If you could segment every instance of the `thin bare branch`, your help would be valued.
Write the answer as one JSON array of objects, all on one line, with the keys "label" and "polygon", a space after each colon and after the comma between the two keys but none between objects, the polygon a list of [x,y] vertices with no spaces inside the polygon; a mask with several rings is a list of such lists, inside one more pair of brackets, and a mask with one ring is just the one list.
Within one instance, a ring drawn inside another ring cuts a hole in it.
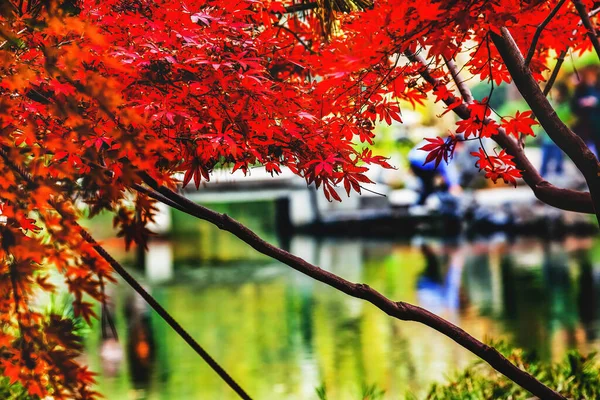
[{"label": "thin bare branch", "polygon": [[560,70],[562,65],[564,62],[567,52],[567,50],[563,50],[560,54],[555,65],[550,77],[549,78],[544,88],[543,92],[544,96],[547,96],[552,88],[555,82]]},{"label": "thin bare branch", "polygon": [[[556,65],[555,65],[550,77],[548,81],[544,87],[543,93],[546,97],[554,85],[558,75],[569,49],[568,45],[567,48],[561,51],[557,59]],[[600,7],[588,12],[588,17],[591,18],[600,13]],[[579,21],[578,26],[582,25],[584,21]],[[573,30],[573,35],[576,35],[577,30]]]},{"label": "thin bare branch", "polygon": [[471,92],[467,86],[464,80],[460,79],[459,70],[457,66],[453,60],[444,58],[445,63],[462,97],[467,104],[473,103],[473,97]]},{"label": "thin bare branch", "polygon": [[566,1],[567,0],[560,0],[538,27],[535,32],[525,60],[525,65],[528,67],[535,53],[537,43],[542,33],[545,28],[551,21],[555,16]]},{"label": "thin bare branch", "polygon": [[[11,40],[17,39],[15,38],[11,38],[10,40],[8,39],[0,43],[0,49],[1,49]],[[26,31],[27,31],[28,28],[24,28],[17,32],[16,37],[20,36],[20,35]],[[0,36],[5,36],[2,34],[0,34]]]},{"label": "thin bare branch", "polygon": [[277,28],[282,29],[289,33],[290,34],[311,54],[316,54],[316,52],[312,49],[310,45],[303,40],[298,34],[291,29],[286,26],[282,25],[275,25]]},{"label": "thin bare branch", "polygon": [[303,12],[315,9],[319,6],[317,2],[311,2],[307,3],[296,4],[289,6],[285,7],[286,12],[289,13]]}]

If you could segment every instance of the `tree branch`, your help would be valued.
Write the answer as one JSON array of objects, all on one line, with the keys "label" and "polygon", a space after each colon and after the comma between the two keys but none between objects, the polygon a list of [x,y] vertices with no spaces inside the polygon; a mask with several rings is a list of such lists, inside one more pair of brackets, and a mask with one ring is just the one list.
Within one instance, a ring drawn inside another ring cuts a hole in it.
[{"label": "tree branch", "polygon": [[600,58],[600,43],[596,34],[595,28],[591,22],[590,17],[586,8],[584,4],[579,0],[572,0],[573,3],[579,15],[584,26],[587,30],[587,34],[595,50],[598,57]]},{"label": "tree branch", "polygon": [[272,245],[261,238],[251,230],[239,222],[225,214],[219,213],[197,204],[169,189],[160,185],[144,172],[138,172],[139,177],[154,191],[144,190],[145,193],[158,200],[165,198],[178,205],[178,209],[182,210],[188,214],[216,225],[220,229],[230,232],[261,253],[273,258],[314,279],[330,286],[350,296],[368,301],[389,315],[400,320],[420,322],[442,333],[487,362],[495,369],[536,396],[546,399],[565,399],[561,395],[544,385],[527,372],[520,369],[503,356],[495,349],[479,341],[457,326],[422,308],[405,302],[394,302],[365,284],[354,283],[346,280],[339,276],[324,270],[284,250]]},{"label": "tree branch", "polygon": [[[555,82],[562,65],[563,64],[569,48],[567,45],[567,48],[560,53],[555,66],[548,81],[544,87],[543,93],[546,97],[553,86]],[[588,20],[596,15],[600,12],[600,7],[589,12],[588,16]],[[582,25],[584,21],[579,21],[578,26]],[[576,29],[572,32],[574,36],[577,31]]]},{"label": "tree branch", "polygon": [[459,72],[458,68],[455,63],[452,59],[446,59],[444,56],[444,60],[449,71],[456,85],[459,92],[466,103],[469,104],[473,102],[473,97],[471,92],[464,81],[460,79]]},{"label": "tree branch", "polygon": [[157,300],[142,287],[136,279],[127,272],[125,268],[118,263],[102,246],[98,244],[92,236],[84,229],[80,227],[80,234],[87,242],[91,244],[99,255],[106,260],[117,273],[147,302],[154,310],[213,370],[218,374],[221,379],[227,383],[230,388],[234,390],[239,397],[245,400],[251,400],[251,398],[239,385],[204,349],[170,314],[167,310],[163,308]]},{"label": "tree branch", "polygon": [[549,23],[554,17],[566,1],[567,0],[560,0],[538,27],[535,32],[525,60],[525,64],[527,67],[534,56],[537,44],[542,32]]},{"label": "tree branch", "polygon": [[558,117],[555,111],[546,98],[526,65],[518,47],[506,27],[502,27],[502,36],[491,32],[492,39],[513,79],[514,83],[544,129],[555,143],[571,158],[579,170],[583,173],[590,191],[591,199],[597,219],[600,224],[600,180],[598,176],[599,166],[598,161],[593,153],[589,149],[581,138],[573,133]]},{"label": "tree branch", "polygon": [[[497,135],[492,136],[492,139],[508,152],[507,153],[514,157],[513,161],[522,172],[524,180],[534,193],[539,200],[554,207],[569,211],[594,214],[594,209],[591,198],[589,193],[567,189],[558,188],[545,180],[539,173],[535,167],[527,157],[524,151],[515,140],[508,136],[503,128],[499,128]],[[433,86],[437,86],[442,84],[438,79],[433,76],[427,66],[427,62],[421,56],[406,52],[405,54],[410,61],[421,65],[422,67],[419,72],[426,82]],[[468,108],[464,103],[459,106],[452,109],[461,119],[467,119],[471,116]],[[453,96],[443,100],[449,106],[459,99]],[[484,123],[490,123],[491,119],[487,118]]]},{"label": "tree branch", "polygon": [[309,53],[313,55],[317,53],[311,48],[309,44],[304,41],[298,34],[291,29],[286,26],[277,24],[273,26],[284,30],[293,36]]},{"label": "tree branch", "polygon": [[544,87],[543,93],[546,97],[552,88],[555,82],[562,65],[564,62],[567,52],[567,50],[563,50],[557,59],[556,65],[555,65],[550,77],[549,77],[548,81]]},{"label": "tree branch", "polygon": [[[82,227],[74,220],[73,224],[78,229],[80,234],[85,241],[92,245],[95,250],[157,313],[179,335],[240,397],[245,400],[251,400],[250,396],[240,387],[237,383],[204,349],[170,314],[167,310],[162,307],[158,301],[141,286],[133,276],[129,274],[125,268],[118,262]],[[0,155],[6,164],[25,180],[28,184],[32,185],[36,184],[32,176],[20,166],[14,163],[10,158],[9,154],[2,148],[0,148]],[[64,218],[66,217],[60,205],[51,199],[47,202]]]},{"label": "tree branch", "polygon": [[318,3],[316,2],[311,2],[307,3],[296,4],[289,6],[285,7],[286,12],[288,13],[292,13],[306,11],[312,10],[318,8]]}]

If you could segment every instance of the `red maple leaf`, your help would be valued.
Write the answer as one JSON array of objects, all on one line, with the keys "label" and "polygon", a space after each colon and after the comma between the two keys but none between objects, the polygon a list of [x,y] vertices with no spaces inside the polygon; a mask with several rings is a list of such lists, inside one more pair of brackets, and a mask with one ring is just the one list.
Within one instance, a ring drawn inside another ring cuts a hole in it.
[{"label": "red maple leaf", "polygon": [[426,158],[424,165],[435,160],[435,167],[437,168],[441,161],[444,160],[447,164],[452,155],[453,155],[456,143],[456,138],[453,136],[449,136],[448,138],[444,139],[440,137],[432,138],[425,138],[426,142],[427,141],[431,143],[425,145],[418,149],[419,150],[427,151],[429,153]]},{"label": "red maple leaf", "polygon": [[531,136],[535,136],[532,127],[533,126],[538,124],[533,117],[532,111],[526,111],[522,113],[517,111],[516,115],[512,117],[503,118],[501,122],[501,126],[505,129],[508,135],[512,135],[518,139],[521,134]]}]

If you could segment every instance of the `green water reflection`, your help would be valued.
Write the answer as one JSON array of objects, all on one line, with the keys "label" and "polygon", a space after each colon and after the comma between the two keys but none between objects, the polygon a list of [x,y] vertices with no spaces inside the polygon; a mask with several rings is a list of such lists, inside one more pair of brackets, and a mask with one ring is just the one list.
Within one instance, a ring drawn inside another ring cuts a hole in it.
[{"label": "green water reflection", "polygon": [[[235,238],[206,224],[175,215],[176,234],[169,241],[153,242],[145,271],[138,269],[138,275],[160,302],[255,399],[316,399],[315,387],[325,384],[330,399],[360,399],[361,386],[375,384],[386,391],[386,398],[397,399],[409,393],[422,397],[430,382],[441,380],[473,359],[470,353],[431,329],[416,323],[395,321],[371,305],[346,296],[254,252]],[[597,336],[600,288],[596,254],[600,248],[592,239],[572,238],[552,243],[531,239],[444,242],[422,238],[408,242],[325,239],[299,236],[285,243],[292,252],[352,281],[367,283],[391,298],[419,304],[458,324],[479,339],[502,338],[536,352],[547,361],[560,358],[570,347],[588,351],[600,348]],[[121,285],[114,289],[116,321],[124,354],[120,362],[118,349],[108,358],[97,328],[89,335],[88,362],[98,373],[99,390],[109,399],[235,399],[235,395],[172,331]],[[247,208],[225,207],[224,211],[238,217],[275,243],[269,204]],[[127,346],[142,325],[152,349]],[[152,354],[148,371],[133,362],[130,353]]]}]

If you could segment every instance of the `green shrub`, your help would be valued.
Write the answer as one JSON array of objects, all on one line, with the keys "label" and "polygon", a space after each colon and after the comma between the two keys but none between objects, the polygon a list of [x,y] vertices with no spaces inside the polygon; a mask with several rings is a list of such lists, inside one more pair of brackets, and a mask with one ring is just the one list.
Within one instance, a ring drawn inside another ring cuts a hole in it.
[{"label": "green shrub", "polygon": [[[569,352],[561,362],[554,364],[544,363],[527,354],[521,350],[512,349],[502,344],[493,345],[515,364],[521,368],[526,370],[546,385],[559,392],[566,397],[572,399],[600,399],[600,361],[595,353],[585,356],[575,351]],[[505,399],[517,400],[522,399],[531,399],[532,395],[493,369],[486,363],[482,361],[477,361],[453,377],[447,384],[433,384],[427,396],[427,400],[456,400]]]},{"label": "green shrub", "polygon": [[[560,363],[553,364],[541,362],[536,357],[521,350],[513,348],[501,342],[492,345],[518,367],[527,371],[548,386],[570,399],[600,399],[600,359],[593,353],[585,356],[575,351],[569,352]],[[537,399],[531,394],[496,371],[483,361],[476,361],[462,371],[457,373],[445,383],[440,383],[432,385],[426,397],[427,400],[484,400],[493,399],[528,400]],[[374,385],[363,386],[362,395],[357,393],[355,398],[365,400],[381,400],[391,398],[385,395],[384,390],[378,388]],[[316,389],[317,399],[322,400],[328,400],[325,384]],[[405,400],[414,400],[418,398],[408,392],[404,397]]]},{"label": "green shrub", "polygon": [[5,377],[0,377],[0,398],[8,400],[30,400],[31,398],[28,394],[26,390],[19,384],[10,384],[9,379]]}]

